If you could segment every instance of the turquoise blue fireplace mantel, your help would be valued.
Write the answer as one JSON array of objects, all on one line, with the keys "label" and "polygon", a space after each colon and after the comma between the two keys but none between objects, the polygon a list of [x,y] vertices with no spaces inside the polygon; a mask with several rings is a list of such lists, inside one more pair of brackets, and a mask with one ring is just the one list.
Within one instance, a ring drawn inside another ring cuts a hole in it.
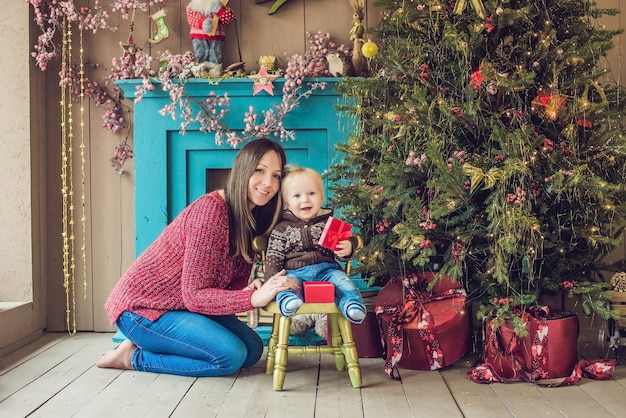
[{"label": "turquoise blue fireplace mantel", "polygon": [[[133,124],[135,218],[135,252],[138,256],[159,234],[168,223],[186,206],[207,191],[207,187],[215,170],[226,170],[230,168],[237,151],[227,144],[216,145],[214,133],[198,131],[199,126],[190,125],[184,135],[179,133],[182,119],[159,115],[159,110],[170,102],[169,93],[160,89],[157,83],[154,90],[144,95],[143,100],[134,105]],[[334,91],[339,78],[320,78],[314,80],[326,82],[326,89],[314,91],[310,98],[303,98],[298,106],[286,116],[283,122],[286,129],[294,131],[296,139],[282,141],[289,163],[312,167],[323,173],[338,157],[334,149],[337,143],[346,142],[356,126],[354,120],[336,110],[335,105],[345,103],[344,97]],[[262,110],[271,110],[281,102],[284,79],[277,79],[273,84],[274,97],[263,91],[254,96],[252,80],[245,78],[232,78],[213,83],[206,79],[192,79],[185,82],[185,92],[201,102],[212,93],[222,96],[227,93],[230,98],[230,111],[221,121],[233,131],[242,131],[245,125],[242,118],[251,105],[259,116]],[[124,92],[126,99],[133,101],[136,88],[142,84],[140,79],[121,80],[116,83]]]}]

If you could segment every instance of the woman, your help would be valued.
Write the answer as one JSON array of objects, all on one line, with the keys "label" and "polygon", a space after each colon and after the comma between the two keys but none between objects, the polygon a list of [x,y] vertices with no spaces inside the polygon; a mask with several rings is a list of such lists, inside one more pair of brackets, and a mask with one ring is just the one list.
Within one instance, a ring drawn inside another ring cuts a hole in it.
[{"label": "woman", "polygon": [[263,347],[261,338],[234,314],[265,306],[281,291],[299,287],[281,271],[263,284],[258,280],[248,283],[254,256],[251,244],[252,236],[269,233],[277,221],[282,205],[279,189],[286,158],[283,148],[276,142],[262,138],[247,143],[238,153],[230,173],[225,190],[217,190],[200,197],[179,214],[129,268],[116,285],[105,304],[109,318],[127,338],[117,349],[106,352],[97,363],[98,367],[148,371],[189,376],[224,376],[256,363],[262,355]]}]

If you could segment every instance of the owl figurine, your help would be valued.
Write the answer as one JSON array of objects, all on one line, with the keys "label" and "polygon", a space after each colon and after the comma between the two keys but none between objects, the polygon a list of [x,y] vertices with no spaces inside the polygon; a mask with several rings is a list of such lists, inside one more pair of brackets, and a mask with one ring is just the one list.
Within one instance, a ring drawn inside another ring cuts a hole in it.
[{"label": "owl figurine", "polygon": [[342,77],[348,75],[350,71],[350,67],[346,57],[337,51],[333,51],[326,55],[326,59],[328,63],[328,70],[330,75],[334,77]]}]

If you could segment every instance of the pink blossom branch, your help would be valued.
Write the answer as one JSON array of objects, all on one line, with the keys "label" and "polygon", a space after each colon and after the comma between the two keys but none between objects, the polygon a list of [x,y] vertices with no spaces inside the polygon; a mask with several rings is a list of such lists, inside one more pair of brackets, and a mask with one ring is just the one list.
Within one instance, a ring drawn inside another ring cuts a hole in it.
[{"label": "pink blossom branch", "polygon": [[[240,134],[232,130],[221,121],[230,110],[230,99],[227,94],[220,96],[212,92],[207,99],[200,101],[186,93],[184,87],[186,80],[198,76],[196,59],[191,51],[178,56],[166,51],[157,55],[160,65],[158,76],[152,68],[153,59],[137,45],[123,46],[125,50],[122,57],[112,59],[111,71],[102,84],[84,77],[81,82],[77,65],[72,63],[61,72],[60,84],[75,86],[71,97],[76,101],[83,92],[78,91],[79,86],[85,86],[84,94],[92,99],[96,105],[105,108],[102,126],[120,136],[124,130],[131,130],[125,114],[131,110],[122,105],[123,93],[114,82],[125,79],[141,79],[142,83],[136,87],[134,102],[139,103],[146,93],[154,90],[156,83],[169,94],[170,102],[159,111],[160,115],[181,118],[180,131],[184,135],[191,125],[198,125],[199,132],[214,132],[216,144],[222,145],[224,140],[233,147],[251,138],[261,136],[278,138],[282,140],[295,139],[294,132],[285,128],[283,122],[285,117],[316,90],[324,90],[326,83],[315,81],[306,83],[304,79],[328,76],[326,56],[332,49],[350,58],[350,49],[342,45],[337,45],[330,41],[330,34],[321,32],[313,33],[307,32],[309,47],[304,56],[294,55],[290,58],[284,75],[285,79],[282,101],[272,109],[262,110],[259,115],[252,106],[243,116],[245,127]],[[120,14],[123,19],[129,20],[137,9],[147,11],[149,6],[166,6],[170,0],[139,1],[135,0],[113,0],[105,7],[97,0],[89,7],[76,8],[73,0],[24,0],[33,7],[36,23],[41,30],[32,55],[41,71],[46,70],[48,63],[60,53],[55,44],[55,35],[65,29],[65,25],[76,25],[79,30],[88,30],[94,33],[101,29],[118,29],[108,25],[109,11]],[[126,134],[119,142],[109,160],[116,171],[122,174],[125,161],[134,156]],[[99,68],[98,64],[93,64],[91,68]]]}]

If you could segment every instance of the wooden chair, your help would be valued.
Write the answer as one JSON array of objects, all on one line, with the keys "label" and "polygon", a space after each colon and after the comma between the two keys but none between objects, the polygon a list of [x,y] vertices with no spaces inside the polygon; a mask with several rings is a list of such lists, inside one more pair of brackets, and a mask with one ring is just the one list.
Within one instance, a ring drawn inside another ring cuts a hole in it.
[{"label": "wooden chair", "polygon": [[[326,314],[331,330],[331,345],[313,346],[289,346],[289,339],[291,323],[291,319],[281,315],[276,301],[269,303],[264,309],[273,315],[272,328],[268,344],[268,350],[266,364],[266,374],[273,374],[273,388],[277,391],[283,390],[288,359],[288,355],[321,354],[334,354],[335,365],[338,371],[343,371],[347,368],[352,386],[358,388],[362,387],[362,382],[357,350],[353,339],[351,323],[343,316],[334,303],[303,303],[295,314]],[[259,236],[253,240],[253,248],[260,253],[264,263],[265,251],[267,247],[267,237]],[[354,251],[363,246],[362,238],[358,236],[352,236]],[[351,262],[346,262],[346,273],[350,275]]]}]

